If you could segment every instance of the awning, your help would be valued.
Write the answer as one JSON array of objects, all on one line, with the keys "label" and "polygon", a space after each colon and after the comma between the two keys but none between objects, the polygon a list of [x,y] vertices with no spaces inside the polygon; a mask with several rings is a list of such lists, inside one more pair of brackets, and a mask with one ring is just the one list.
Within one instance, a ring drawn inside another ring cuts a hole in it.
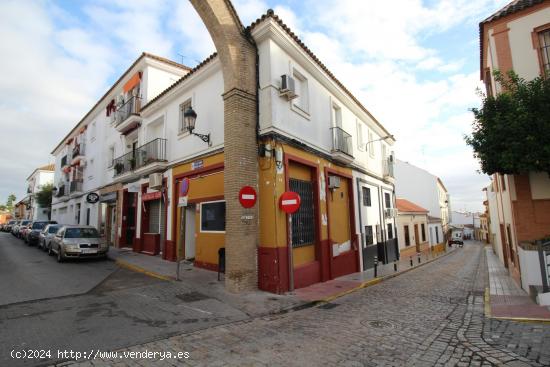
[{"label": "awning", "polygon": [[138,85],[141,79],[141,74],[142,73],[138,72],[137,73],[133,75],[123,87],[123,90],[125,93],[132,89],[137,85]]}]

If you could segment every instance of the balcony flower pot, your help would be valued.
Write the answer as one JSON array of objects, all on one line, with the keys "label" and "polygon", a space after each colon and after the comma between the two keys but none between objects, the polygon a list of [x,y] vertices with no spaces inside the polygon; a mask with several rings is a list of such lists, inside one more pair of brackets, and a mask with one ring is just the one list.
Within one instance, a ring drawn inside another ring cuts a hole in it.
[{"label": "balcony flower pot", "polygon": [[124,164],[120,162],[119,162],[114,165],[114,168],[117,174],[119,174],[123,172],[124,168]]}]

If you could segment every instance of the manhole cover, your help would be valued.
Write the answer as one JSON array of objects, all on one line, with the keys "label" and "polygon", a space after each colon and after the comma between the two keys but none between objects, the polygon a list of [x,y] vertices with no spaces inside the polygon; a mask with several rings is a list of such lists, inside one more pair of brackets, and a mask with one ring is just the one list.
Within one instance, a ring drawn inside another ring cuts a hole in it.
[{"label": "manhole cover", "polygon": [[208,296],[198,292],[190,292],[188,293],[187,293],[176,295],[176,297],[184,302],[194,302],[203,300],[211,298]]},{"label": "manhole cover", "polygon": [[332,309],[338,306],[339,306],[339,304],[331,303],[326,303],[322,305],[318,307],[318,308],[326,310]]},{"label": "manhole cover", "polygon": [[394,324],[391,323],[387,321],[381,320],[365,320],[361,322],[362,326],[383,329],[391,329],[395,328]]}]

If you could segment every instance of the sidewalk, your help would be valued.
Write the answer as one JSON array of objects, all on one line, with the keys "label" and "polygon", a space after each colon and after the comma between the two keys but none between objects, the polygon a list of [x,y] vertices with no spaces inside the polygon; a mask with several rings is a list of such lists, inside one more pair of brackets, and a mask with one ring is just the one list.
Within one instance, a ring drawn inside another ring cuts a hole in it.
[{"label": "sidewalk", "polygon": [[541,306],[535,303],[527,293],[516,284],[508,274],[508,272],[490,246],[485,247],[489,278],[489,287],[486,291],[486,316],[496,318],[513,319],[521,321],[539,320],[550,321],[550,308]]}]

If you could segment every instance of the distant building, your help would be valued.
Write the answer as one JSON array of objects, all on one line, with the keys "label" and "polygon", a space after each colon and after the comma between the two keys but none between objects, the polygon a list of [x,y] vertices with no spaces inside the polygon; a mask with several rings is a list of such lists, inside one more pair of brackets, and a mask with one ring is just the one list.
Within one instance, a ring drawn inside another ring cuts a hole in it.
[{"label": "distant building", "polygon": [[[395,169],[395,177],[396,181],[395,185],[396,193],[396,197],[400,197],[405,198],[428,210],[428,215],[432,218],[433,238],[436,238],[436,242],[441,243],[445,242],[448,234],[451,219],[450,210],[450,197],[448,192],[441,179],[425,170],[406,162],[400,160],[396,160]],[[437,240],[438,235],[434,232],[438,222],[442,231],[441,238]],[[439,223],[436,219],[440,219]]]},{"label": "distant building", "polygon": [[397,222],[397,233],[399,246],[400,256],[408,257],[429,250],[429,244],[427,232],[428,230],[428,210],[412,202],[402,198],[396,198],[396,206],[398,211]]},{"label": "distant building", "polygon": [[28,208],[28,219],[35,220],[49,220],[51,208],[44,208],[39,205],[34,196],[47,184],[53,184],[55,168],[54,164],[49,164],[35,169],[31,175],[27,179]]}]

